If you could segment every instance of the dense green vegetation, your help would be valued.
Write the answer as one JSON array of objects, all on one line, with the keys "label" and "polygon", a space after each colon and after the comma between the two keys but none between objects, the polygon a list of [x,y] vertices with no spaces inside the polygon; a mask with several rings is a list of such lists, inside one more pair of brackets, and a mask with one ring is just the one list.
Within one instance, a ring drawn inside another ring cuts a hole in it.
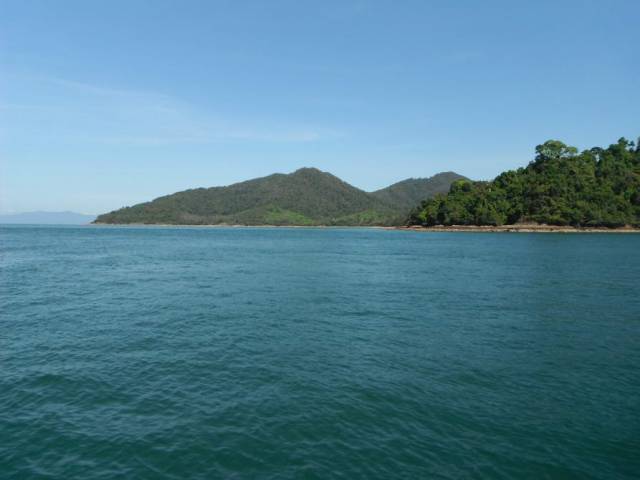
[{"label": "dense green vegetation", "polygon": [[455,181],[449,192],[424,201],[410,216],[409,223],[415,225],[499,225],[531,222],[555,225],[620,227],[626,225],[640,226],[640,148],[622,137],[618,142],[606,148],[594,148],[578,153],[577,149],[556,140],[551,140],[536,147],[536,157],[527,167],[503,173],[490,182]]},{"label": "dense green vegetation", "polygon": [[396,225],[404,223],[412,207],[425,198],[448,191],[452,182],[463,177],[451,172],[440,174],[427,179],[409,179],[373,193],[368,193],[354,187],[328,173],[311,168],[303,168],[291,174],[276,174],[224,187],[202,188],[183,191],[147,202],[99,216],[95,223],[188,224],[295,225]]},{"label": "dense green vegetation", "polygon": [[455,180],[467,180],[467,178],[453,172],[442,172],[428,178],[412,178],[401,181],[383,189],[373,192],[372,195],[386,203],[402,208],[409,212],[412,209],[420,202],[439,193],[447,193]]}]

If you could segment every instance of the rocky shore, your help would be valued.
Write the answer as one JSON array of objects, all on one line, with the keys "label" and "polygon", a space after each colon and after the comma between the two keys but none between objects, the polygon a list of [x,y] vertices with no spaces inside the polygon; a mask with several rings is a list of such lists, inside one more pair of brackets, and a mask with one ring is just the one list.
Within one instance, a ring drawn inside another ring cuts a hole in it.
[{"label": "rocky shore", "polygon": [[597,227],[584,227],[562,226],[539,224],[512,224],[514,225],[490,226],[466,225],[436,226],[427,227],[421,226],[413,226],[391,227],[400,230],[405,230],[431,232],[504,232],[538,233],[640,233],[640,228],[629,226],[615,228]]}]

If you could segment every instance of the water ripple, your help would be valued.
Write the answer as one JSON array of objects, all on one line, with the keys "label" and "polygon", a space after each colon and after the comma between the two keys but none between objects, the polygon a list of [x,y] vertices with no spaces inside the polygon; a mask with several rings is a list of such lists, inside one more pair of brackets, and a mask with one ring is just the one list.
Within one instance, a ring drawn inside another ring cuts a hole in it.
[{"label": "water ripple", "polygon": [[3,479],[54,478],[69,479],[362,478],[635,478],[640,468],[640,369],[640,286],[640,236],[420,234],[372,230],[71,228],[0,227],[0,463]]}]

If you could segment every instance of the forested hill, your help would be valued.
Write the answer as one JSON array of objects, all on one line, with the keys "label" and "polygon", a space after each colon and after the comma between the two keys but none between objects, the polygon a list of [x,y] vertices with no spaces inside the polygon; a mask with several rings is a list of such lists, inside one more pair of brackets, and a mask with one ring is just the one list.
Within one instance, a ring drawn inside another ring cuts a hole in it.
[{"label": "forested hill", "polygon": [[98,217],[94,223],[123,224],[137,223],[144,224],[176,224],[199,225],[229,224],[252,225],[396,225],[404,223],[412,208],[422,200],[447,191],[454,180],[463,177],[451,172],[424,179],[411,179],[372,193],[368,193],[353,186],[328,173],[312,168],[302,168],[290,174],[276,174],[223,187],[201,188],[183,191],[130,207],[126,207]]},{"label": "forested hill", "polygon": [[447,195],[438,195],[422,203],[410,216],[409,223],[413,225],[499,225],[531,222],[558,225],[616,227],[627,225],[640,226],[640,147],[623,138],[606,148],[594,148],[578,153],[577,149],[556,140],[551,140],[536,147],[536,157],[527,167],[503,173],[490,182],[455,181]]},{"label": "forested hill", "polygon": [[383,189],[372,192],[372,195],[383,201],[396,206],[401,207],[409,211],[422,201],[441,193],[447,193],[455,180],[467,180],[465,177],[454,172],[442,172],[428,178],[412,178],[401,181]]}]

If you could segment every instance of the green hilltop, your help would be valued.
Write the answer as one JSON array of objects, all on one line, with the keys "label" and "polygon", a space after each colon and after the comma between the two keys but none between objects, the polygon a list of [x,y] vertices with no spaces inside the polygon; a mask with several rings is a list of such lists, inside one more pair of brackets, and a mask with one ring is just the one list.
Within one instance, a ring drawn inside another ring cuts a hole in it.
[{"label": "green hilltop", "polygon": [[179,192],[98,216],[94,223],[119,224],[233,225],[288,225],[303,226],[326,225],[346,226],[357,225],[397,225],[404,224],[412,208],[423,200],[448,191],[453,181],[465,178],[453,172],[441,173],[430,178],[405,180],[384,189],[369,193],[352,186],[331,174],[312,168],[302,168],[290,174],[276,174],[223,187],[199,188]]},{"label": "green hilltop", "polygon": [[577,149],[556,140],[551,140],[537,146],[535,159],[526,167],[502,173],[491,182],[475,182],[464,180],[454,182],[449,192],[424,201],[410,215],[409,224],[426,226],[445,225],[509,225],[519,223],[534,223],[583,227],[603,227],[640,226],[640,147],[623,138],[605,149],[597,147],[578,153]]}]

